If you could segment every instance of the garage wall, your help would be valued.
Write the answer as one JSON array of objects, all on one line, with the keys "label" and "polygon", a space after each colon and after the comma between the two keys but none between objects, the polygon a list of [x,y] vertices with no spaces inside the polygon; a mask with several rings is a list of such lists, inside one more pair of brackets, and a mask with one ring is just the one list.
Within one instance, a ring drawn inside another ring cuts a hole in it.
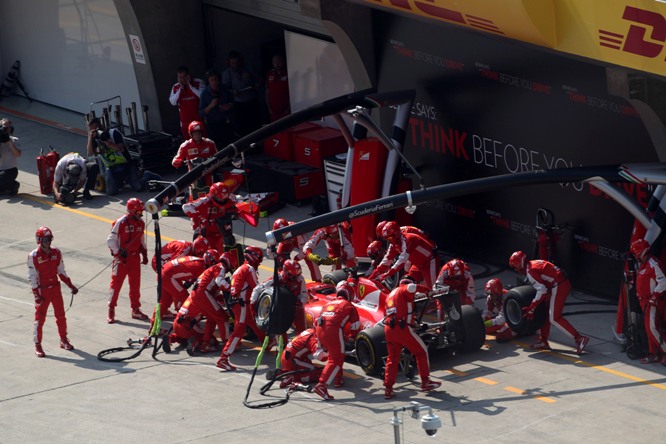
[{"label": "garage wall", "polygon": [[134,100],[140,106],[139,93],[132,63],[132,56],[113,0],[57,1],[24,0],[20,1],[0,0],[0,16],[2,20],[0,34],[2,66],[7,70],[16,59],[22,61],[21,78],[28,92],[33,99],[82,113],[88,112],[90,102],[120,95],[124,106]]}]

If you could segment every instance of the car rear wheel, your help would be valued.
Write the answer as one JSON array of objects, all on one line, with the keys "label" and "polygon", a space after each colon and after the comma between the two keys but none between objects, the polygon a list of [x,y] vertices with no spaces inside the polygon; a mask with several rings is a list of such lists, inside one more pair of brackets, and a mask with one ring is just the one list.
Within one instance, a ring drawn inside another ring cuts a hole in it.
[{"label": "car rear wheel", "polygon": [[540,304],[535,311],[533,319],[526,319],[524,316],[523,308],[530,305],[536,293],[534,287],[527,285],[514,288],[508,291],[504,299],[504,313],[507,323],[512,330],[520,335],[528,335],[532,334],[542,326],[545,321],[548,314],[548,310],[545,302]]},{"label": "car rear wheel", "polygon": [[383,369],[383,359],[387,352],[385,343],[384,330],[382,325],[377,325],[362,331],[357,335],[355,344],[356,350],[356,357],[359,365],[367,375],[379,375]]}]

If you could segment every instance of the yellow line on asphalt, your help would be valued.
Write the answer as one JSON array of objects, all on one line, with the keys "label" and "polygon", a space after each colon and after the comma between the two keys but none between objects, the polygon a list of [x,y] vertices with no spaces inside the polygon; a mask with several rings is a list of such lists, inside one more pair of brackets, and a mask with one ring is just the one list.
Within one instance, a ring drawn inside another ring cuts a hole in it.
[{"label": "yellow line on asphalt", "polygon": [[[552,355],[576,364],[591,368],[626,379],[664,390],[666,390],[666,385],[658,383],[623,372],[611,369],[607,367],[588,362],[583,360],[578,357],[569,356],[552,350],[542,350],[539,352],[552,354]],[[528,347],[527,344],[516,341],[510,341],[513,343],[524,347]]]},{"label": "yellow line on asphalt", "polygon": [[516,393],[521,395],[525,395],[538,400],[549,403],[553,403],[557,402],[557,401],[551,398],[541,395],[531,395],[526,391],[515,387],[509,386],[505,387],[504,388],[504,389],[510,392]]},{"label": "yellow line on asphalt", "polygon": [[480,377],[476,377],[475,380],[483,383],[489,385],[495,385],[499,383],[497,382],[486,378]]},{"label": "yellow line on asphalt", "polygon": [[455,375],[460,377],[464,377],[468,376],[468,373],[460,371],[453,369],[447,369],[447,371]]}]

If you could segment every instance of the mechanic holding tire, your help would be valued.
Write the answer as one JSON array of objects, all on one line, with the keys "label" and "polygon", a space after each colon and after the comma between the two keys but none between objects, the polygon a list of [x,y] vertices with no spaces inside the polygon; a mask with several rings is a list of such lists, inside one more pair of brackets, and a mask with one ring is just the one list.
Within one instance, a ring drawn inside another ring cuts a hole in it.
[{"label": "mechanic holding tire", "polygon": [[526,275],[529,282],[536,290],[536,294],[531,304],[525,308],[525,316],[531,319],[538,305],[545,302],[549,304],[549,317],[539,331],[539,340],[529,347],[536,350],[549,350],[550,346],[548,342],[551,322],[566,335],[574,340],[577,348],[576,353],[581,355],[589,340],[587,336],[582,335],[562,316],[563,308],[571,290],[571,284],[565,272],[550,262],[543,260],[536,260],[528,261],[525,252],[517,251],[510,256],[509,263],[510,268],[522,275]]},{"label": "mechanic holding tire", "polygon": [[428,293],[429,289],[421,285],[417,285],[411,279],[403,279],[398,286],[387,297],[384,327],[388,356],[386,362],[384,381],[385,391],[384,399],[392,399],[395,395],[393,386],[396,381],[401,352],[404,346],[415,357],[421,381],[421,391],[431,391],[440,387],[441,383],[430,379],[429,359],[426,346],[421,338],[414,330],[414,324],[415,297],[418,292]]}]

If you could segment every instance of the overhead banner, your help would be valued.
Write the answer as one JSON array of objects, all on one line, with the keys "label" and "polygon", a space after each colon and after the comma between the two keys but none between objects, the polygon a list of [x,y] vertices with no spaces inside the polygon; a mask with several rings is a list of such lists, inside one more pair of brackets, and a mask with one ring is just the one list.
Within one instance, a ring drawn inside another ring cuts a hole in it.
[{"label": "overhead banner", "polygon": [[[426,187],[491,176],[559,168],[658,161],[656,146],[651,135],[664,133],[665,127],[658,119],[647,118],[639,110],[649,105],[635,98],[615,95],[609,88],[608,71],[605,67],[502,39],[489,39],[481,33],[470,33],[461,28],[437,26],[397,14],[380,13],[376,18],[376,45],[378,49],[379,71],[378,90],[389,91],[409,86],[417,91],[404,146],[404,155],[422,176]],[[555,262],[567,270],[577,288],[611,296],[617,293],[633,220],[626,210],[586,182],[507,188],[420,204],[414,215],[414,224],[428,231],[443,251],[464,258],[483,258],[486,262],[505,265],[512,251],[522,249],[531,257],[536,257],[536,226],[540,209],[549,210],[564,230],[554,250]],[[631,183],[618,186],[645,208],[651,193],[645,186]]]},{"label": "overhead banner", "polygon": [[666,76],[666,4],[660,1],[648,0],[505,0],[501,1],[467,0],[463,2],[455,0],[354,0],[358,3],[462,26],[468,28],[549,48],[558,51]]}]

